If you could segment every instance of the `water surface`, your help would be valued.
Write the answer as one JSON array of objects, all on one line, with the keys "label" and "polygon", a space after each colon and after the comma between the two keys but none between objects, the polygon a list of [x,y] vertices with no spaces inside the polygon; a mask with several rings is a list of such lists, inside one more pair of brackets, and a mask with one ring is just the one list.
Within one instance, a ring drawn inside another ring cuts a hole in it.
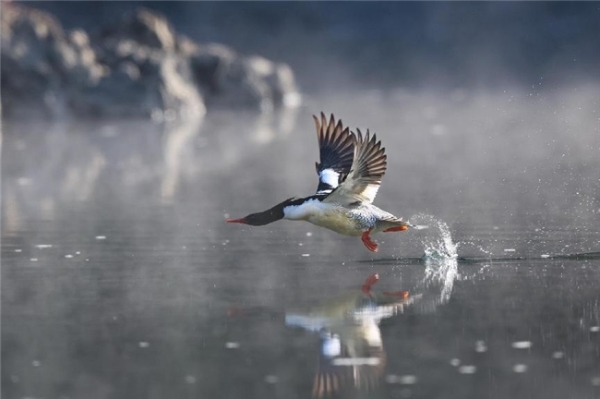
[{"label": "water surface", "polygon": [[[269,114],[214,112],[201,121],[157,123],[134,121],[3,124],[2,185],[2,396],[6,398],[123,398],[142,397],[297,398],[326,396],[396,398],[596,398],[600,395],[600,137],[598,87],[427,93],[397,91],[341,94],[308,101],[304,108]],[[388,170],[375,204],[430,229],[375,236],[381,252],[368,253],[358,238],[343,237],[306,223],[281,222],[258,228],[225,224],[224,219],[262,210],[294,195],[312,195],[317,185],[313,167],[318,155],[311,113],[334,112],[352,127],[371,128],[382,140],[388,155]],[[360,287],[375,272],[381,277],[369,293]],[[408,297],[384,295],[409,290]]]}]

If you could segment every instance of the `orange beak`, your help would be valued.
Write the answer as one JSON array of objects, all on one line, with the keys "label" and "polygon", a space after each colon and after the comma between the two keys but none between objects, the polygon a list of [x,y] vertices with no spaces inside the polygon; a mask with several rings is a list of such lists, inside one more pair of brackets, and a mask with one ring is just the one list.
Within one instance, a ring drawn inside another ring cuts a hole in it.
[{"label": "orange beak", "polygon": [[229,223],[234,223],[247,224],[246,218],[241,218],[239,219],[226,219],[226,222]]}]

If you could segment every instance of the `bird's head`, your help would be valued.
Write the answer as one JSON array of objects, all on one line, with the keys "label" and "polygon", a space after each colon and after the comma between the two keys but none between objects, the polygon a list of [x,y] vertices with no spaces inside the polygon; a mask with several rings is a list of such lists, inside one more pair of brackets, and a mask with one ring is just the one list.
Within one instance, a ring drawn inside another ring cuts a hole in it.
[{"label": "bird's head", "polygon": [[265,211],[261,212],[255,213],[250,214],[245,217],[237,219],[226,219],[226,222],[231,223],[237,223],[250,225],[255,226],[260,226],[272,223],[283,218],[284,216],[284,207],[291,205],[299,201],[295,198],[290,198]]}]

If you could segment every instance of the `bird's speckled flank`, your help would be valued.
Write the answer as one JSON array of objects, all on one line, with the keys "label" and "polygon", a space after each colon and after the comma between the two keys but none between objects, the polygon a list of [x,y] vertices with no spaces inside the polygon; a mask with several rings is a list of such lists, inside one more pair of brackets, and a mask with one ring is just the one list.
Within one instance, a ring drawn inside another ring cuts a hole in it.
[{"label": "bird's speckled flank", "polygon": [[353,207],[345,207],[341,205],[333,203],[325,203],[317,199],[312,199],[301,204],[289,206],[284,209],[284,218],[291,220],[304,220],[314,224],[331,230],[343,235],[354,236],[359,236],[364,232],[370,230],[374,233],[382,231],[388,228],[404,224],[405,223],[391,214],[371,204],[363,204]]}]

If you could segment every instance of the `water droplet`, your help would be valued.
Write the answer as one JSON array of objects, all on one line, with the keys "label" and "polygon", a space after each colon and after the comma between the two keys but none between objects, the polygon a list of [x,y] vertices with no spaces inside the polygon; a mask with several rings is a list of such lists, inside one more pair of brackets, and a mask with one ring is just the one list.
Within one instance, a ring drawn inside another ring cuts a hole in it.
[{"label": "water droplet", "polygon": [[195,377],[191,375],[186,375],[185,378],[185,382],[189,384],[195,384],[196,382],[196,377]]},{"label": "water droplet", "polygon": [[527,371],[528,367],[527,365],[521,364],[515,364],[513,367],[513,372],[518,373],[524,373]]},{"label": "water droplet", "polygon": [[475,351],[479,353],[482,353],[487,351],[487,346],[486,346],[484,341],[477,341],[475,345]]},{"label": "water droplet", "polygon": [[142,348],[147,348],[151,345],[148,342],[142,341],[140,342],[139,343],[139,347]]},{"label": "water droplet", "polygon": [[450,364],[455,367],[459,366],[460,364],[460,359],[456,358],[454,358],[450,360]]},{"label": "water droplet", "polygon": [[531,348],[532,344],[530,341],[518,341],[512,343],[512,347],[516,349],[526,349]]},{"label": "water droplet", "polygon": [[266,382],[270,384],[274,384],[278,382],[278,380],[277,376],[273,375],[268,375],[264,377],[265,382]]},{"label": "water droplet", "polygon": [[399,379],[400,384],[406,385],[410,385],[415,384],[418,380],[416,376],[412,375],[402,375],[404,376],[400,376],[400,381]]},{"label": "water droplet", "polygon": [[240,344],[237,342],[227,342],[225,345],[226,348],[231,349],[236,349],[240,347]]},{"label": "water droplet", "polygon": [[104,240],[107,238],[105,237],[107,236],[99,235],[94,238],[97,240]]},{"label": "water droplet", "polygon": [[473,374],[475,373],[477,368],[476,367],[475,365],[462,365],[464,366],[460,366],[458,371],[462,374]]}]

